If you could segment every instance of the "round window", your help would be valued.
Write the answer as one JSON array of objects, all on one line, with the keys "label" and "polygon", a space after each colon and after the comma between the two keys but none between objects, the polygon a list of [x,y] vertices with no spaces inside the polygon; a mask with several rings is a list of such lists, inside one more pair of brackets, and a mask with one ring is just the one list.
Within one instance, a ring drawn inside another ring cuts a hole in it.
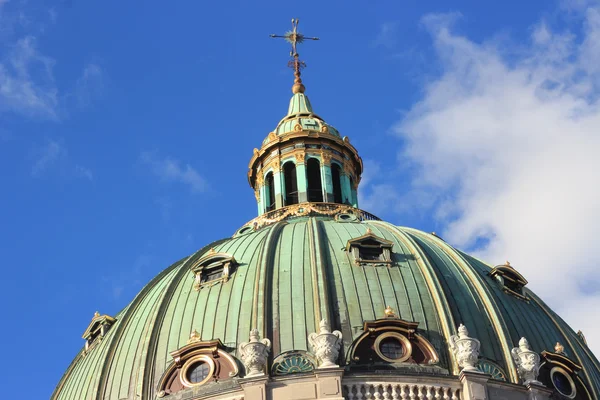
[{"label": "round window", "polygon": [[199,386],[210,380],[214,373],[215,369],[215,364],[213,360],[206,355],[197,355],[189,360],[183,365],[180,379],[183,385],[187,387]]},{"label": "round window", "polygon": [[576,393],[574,384],[572,378],[561,368],[556,367],[551,370],[551,377],[552,383],[555,389],[562,395],[569,398],[574,398]]},{"label": "round window", "polygon": [[410,357],[412,352],[412,346],[409,340],[404,336],[396,332],[387,332],[378,336],[374,344],[374,349],[378,356],[386,362],[395,363],[399,363],[407,361]]},{"label": "round window", "polygon": [[398,339],[394,337],[387,337],[381,341],[380,345],[380,350],[382,354],[386,357],[390,359],[397,360],[402,358],[404,354],[404,349],[402,345]]},{"label": "round window", "polygon": [[195,384],[203,382],[209,375],[211,369],[208,363],[203,361],[199,361],[191,365],[188,369],[187,374],[187,378],[190,383]]}]

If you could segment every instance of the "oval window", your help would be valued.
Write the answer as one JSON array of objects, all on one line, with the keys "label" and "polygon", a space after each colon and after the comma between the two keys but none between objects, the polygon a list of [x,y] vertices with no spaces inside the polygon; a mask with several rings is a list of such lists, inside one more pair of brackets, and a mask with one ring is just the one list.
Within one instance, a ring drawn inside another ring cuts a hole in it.
[{"label": "oval window", "polygon": [[551,370],[551,380],[554,387],[560,394],[566,397],[570,398],[574,398],[576,394],[575,386],[573,380],[563,369],[556,367]]}]

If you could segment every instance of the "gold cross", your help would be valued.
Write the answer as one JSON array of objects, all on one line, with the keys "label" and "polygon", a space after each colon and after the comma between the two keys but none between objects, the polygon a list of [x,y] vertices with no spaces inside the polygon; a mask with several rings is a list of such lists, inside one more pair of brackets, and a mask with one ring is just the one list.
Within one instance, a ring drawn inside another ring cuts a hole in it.
[{"label": "gold cross", "polygon": [[320,40],[316,37],[307,37],[298,31],[298,27],[299,19],[292,19],[292,30],[285,33],[285,35],[281,35],[271,34],[270,37],[275,38],[282,38],[292,45],[292,49],[290,55],[292,59],[288,62],[288,66],[294,69],[295,82],[292,88],[293,93],[303,93],[305,89],[300,77],[301,71],[306,65],[304,62],[299,59],[299,55],[297,51],[297,45],[304,42],[304,40]]},{"label": "gold cross", "polygon": [[292,19],[292,30],[285,33],[285,35],[281,35],[271,34],[270,37],[275,38],[283,38],[292,45],[292,50],[289,55],[293,58],[298,57],[297,48],[297,44],[301,43],[305,40],[320,40],[316,37],[305,37],[302,33],[298,32],[298,27],[299,19]]}]

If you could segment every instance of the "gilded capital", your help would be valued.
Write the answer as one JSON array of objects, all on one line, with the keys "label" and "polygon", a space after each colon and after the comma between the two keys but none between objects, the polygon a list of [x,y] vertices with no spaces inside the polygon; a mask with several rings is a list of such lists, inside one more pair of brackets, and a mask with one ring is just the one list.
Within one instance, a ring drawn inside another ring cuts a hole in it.
[{"label": "gilded capital", "polygon": [[296,153],[295,156],[297,162],[300,163],[304,163],[305,161],[305,153],[303,152],[299,153]]},{"label": "gilded capital", "polygon": [[330,165],[331,163],[332,155],[329,153],[322,152],[321,154],[321,158],[324,165]]}]

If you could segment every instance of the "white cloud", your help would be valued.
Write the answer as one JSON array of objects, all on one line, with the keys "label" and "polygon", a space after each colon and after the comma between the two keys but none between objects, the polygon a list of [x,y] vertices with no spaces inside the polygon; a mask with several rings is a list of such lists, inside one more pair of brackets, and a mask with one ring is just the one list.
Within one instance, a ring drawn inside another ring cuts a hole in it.
[{"label": "white cloud", "polygon": [[57,120],[58,96],[58,91],[55,84],[52,71],[54,60],[41,54],[36,47],[36,39],[32,36],[27,36],[4,48],[6,52],[0,52],[0,112],[11,112],[28,116],[41,116]]},{"label": "white cloud", "polygon": [[76,176],[92,181],[93,179],[93,175],[92,171],[88,168],[80,165],[75,165],[75,172]]},{"label": "white cloud", "polygon": [[97,64],[89,63],[83,69],[81,77],[77,80],[76,87],[76,93],[75,93],[79,106],[84,107],[90,104],[92,98],[100,94],[103,88],[103,73],[101,68]]},{"label": "white cloud", "polygon": [[176,160],[169,157],[163,158],[159,158],[152,152],[143,152],[140,157],[141,162],[150,166],[153,173],[163,182],[175,182],[187,185],[193,193],[198,193],[206,191],[208,187],[206,180],[189,164],[183,164]]},{"label": "white cloud", "polygon": [[45,145],[37,151],[37,155],[36,160],[33,166],[32,165],[31,175],[35,177],[41,176],[45,171],[56,163],[62,158],[67,157],[67,151],[65,147],[59,143],[50,139]]},{"label": "white cloud", "polygon": [[595,310],[600,308],[600,287],[588,283],[600,281],[600,247],[596,245],[600,234],[600,18],[600,9],[588,6],[582,14],[582,38],[568,32],[556,32],[542,22],[536,26],[526,47],[491,41],[477,43],[452,31],[451,22],[457,15],[431,15],[422,20],[432,34],[442,73],[425,85],[422,98],[393,129],[406,143],[402,156],[409,159],[418,170],[412,190],[421,195],[425,192],[432,200],[434,213],[446,226],[444,237],[459,247],[469,249],[492,264],[508,260],[530,280],[529,286],[557,311],[575,330],[582,329],[595,353],[600,355],[600,320],[594,317]]}]

